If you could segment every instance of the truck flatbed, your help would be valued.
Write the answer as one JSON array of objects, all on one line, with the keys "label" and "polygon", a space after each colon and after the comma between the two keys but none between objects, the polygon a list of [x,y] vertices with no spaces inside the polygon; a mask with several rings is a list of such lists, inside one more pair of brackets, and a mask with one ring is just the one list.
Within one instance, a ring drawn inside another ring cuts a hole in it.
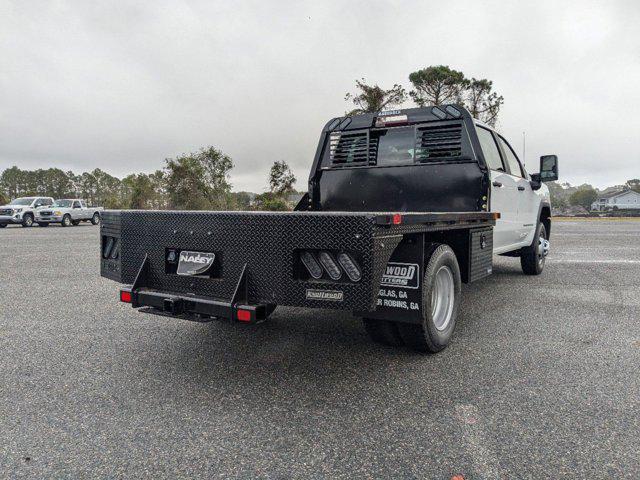
[{"label": "truck flatbed", "polygon": [[[105,211],[103,215],[101,272],[103,276],[132,286],[134,297],[138,289],[146,288],[148,293],[138,299],[138,306],[145,306],[145,299],[157,298],[158,292],[165,292],[167,297],[190,296],[231,303],[243,276],[247,284],[245,303],[257,305],[270,304],[360,310],[375,310],[377,292],[385,267],[398,244],[408,235],[431,231],[468,230],[485,230],[495,224],[496,215],[488,212],[294,212],[130,211]],[[345,274],[334,280],[325,272],[321,278],[312,278],[301,263],[300,252],[310,252],[315,256],[324,250],[335,258],[341,253],[347,253],[360,271],[360,279],[353,281]],[[205,274],[191,275],[178,275],[177,264],[182,251],[209,253],[215,257],[213,264]],[[319,289],[328,292],[340,292],[340,301],[321,299],[306,291]]]}]

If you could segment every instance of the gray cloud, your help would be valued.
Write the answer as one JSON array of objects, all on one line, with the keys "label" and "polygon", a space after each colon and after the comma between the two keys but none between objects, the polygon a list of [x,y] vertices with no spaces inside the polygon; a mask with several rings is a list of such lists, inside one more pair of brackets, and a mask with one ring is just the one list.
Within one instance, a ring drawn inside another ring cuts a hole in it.
[{"label": "gray cloud", "polygon": [[213,144],[232,156],[236,164],[232,177],[235,189],[262,190],[271,161],[283,159],[292,165],[303,187],[323,122],[349,108],[342,98],[357,78],[364,77],[385,86],[398,82],[408,86],[408,73],[422,66],[445,63],[470,75],[489,78],[506,100],[499,127],[520,152],[523,130],[527,135],[527,163],[535,172],[538,155],[555,152],[560,156],[562,178],[573,183],[590,182],[600,187],[640,176],[639,121],[634,108],[640,105],[640,32],[640,9],[637,2],[429,2],[425,1],[279,2],[132,2],[52,2],[6,1],[0,4],[0,170],[15,164],[23,168],[58,166],[79,171],[100,167],[118,176],[161,168],[165,158]]}]

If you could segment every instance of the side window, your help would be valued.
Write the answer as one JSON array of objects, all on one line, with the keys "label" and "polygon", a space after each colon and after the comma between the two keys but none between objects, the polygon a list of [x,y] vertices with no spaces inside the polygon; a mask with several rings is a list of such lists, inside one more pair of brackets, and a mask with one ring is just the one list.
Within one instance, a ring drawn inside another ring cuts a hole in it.
[{"label": "side window", "polygon": [[506,159],[510,169],[510,173],[515,176],[521,177],[525,177],[523,170],[517,157],[513,151],[508,143],[501,137],[499,137],[500,142],[506,157]]},{"label": "side window", "polygon": [[48,203],[46,198],[38,198],[35,203],[34,206],[35,208],[44,206],[48,205]]},{"label": "side window", "polygon": [[81,206],[79,201],[74,201],[73,206],[73,208],[80,208],[80,206]]},{"label": "side window", "polygon": [[505,171],[505,170],[499,151],[491,131],[481,127],[477,127],[478,138],[488,167],[492,170]]}]

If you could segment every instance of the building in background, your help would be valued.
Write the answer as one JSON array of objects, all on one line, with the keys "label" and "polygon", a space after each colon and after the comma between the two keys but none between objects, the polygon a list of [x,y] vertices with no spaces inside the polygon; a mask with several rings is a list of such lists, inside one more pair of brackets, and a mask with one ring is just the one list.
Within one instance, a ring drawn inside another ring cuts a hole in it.
[{"label": "building in background", "polygon": [[596,211],[618,210],[633,209],[640,209],[640,193],[629,189],[603,193],[599,195],[595,202],[592,203],[591,210]]}]

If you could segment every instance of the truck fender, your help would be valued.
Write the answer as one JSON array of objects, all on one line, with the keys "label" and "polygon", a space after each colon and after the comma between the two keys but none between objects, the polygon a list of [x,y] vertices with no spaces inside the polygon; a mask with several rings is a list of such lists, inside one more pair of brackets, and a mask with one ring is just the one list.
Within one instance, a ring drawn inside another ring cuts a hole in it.
[{"label": "truck fender", "polygon": [[536,218],[537,220],[542,222],[546,228],[547,236],[550,236],[551,230],[551,204],[546,201],[541,201],[538,210],[538,214]]}]

